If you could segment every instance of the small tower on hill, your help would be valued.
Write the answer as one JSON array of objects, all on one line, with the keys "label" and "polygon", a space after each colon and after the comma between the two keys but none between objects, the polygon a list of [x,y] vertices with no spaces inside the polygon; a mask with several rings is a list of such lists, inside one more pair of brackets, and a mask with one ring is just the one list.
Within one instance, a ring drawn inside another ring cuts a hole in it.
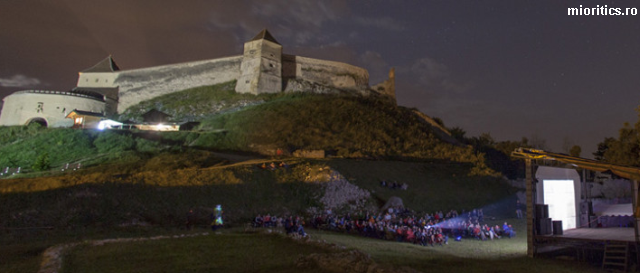
[{"label": "small tower on hill", "polygon": [[282,91],[282,47],[268,31],[264,29],[252,39],[244,44],[244,50],[243,59],[241,63],[241,75],[238,79],[235,89],[237,93],[250,93],[254,94],[265,93],[274,93]]}]

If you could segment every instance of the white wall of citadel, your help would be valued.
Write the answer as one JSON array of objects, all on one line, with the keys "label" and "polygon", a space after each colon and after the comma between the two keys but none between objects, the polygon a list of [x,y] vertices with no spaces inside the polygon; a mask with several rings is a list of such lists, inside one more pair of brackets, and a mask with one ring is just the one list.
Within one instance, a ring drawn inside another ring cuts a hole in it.
[{"label": "white wall of citadel", "polygon": [[118,74],[114,84],[119,87],[119,100],[117,112],[121,113],[129,107],[135,105],[140,102],[186,89],[217,84],[230,81],[235,80],[240,76],[240,67],[242,60],[242,56],[231,57],[201,61],[130,70],[114,72]]},{"label": "white wall of citadel", "polygon": [[117,87],[114,83],[119,73],[115,72],[79,72],[78,82],[77,83],[77,87],[94,88],[99,88],[110,87],[108,88]]},{"label": "white wall of citadel", "polygon": [[28,124],[31,120],[39,118],[44,119],[49,127],[71,127],[74,122],[70,119],[66,119],[66,115],[75,109],[92,112],[101,113],[106,111],[106,104],[102,101],[89,97],[77,95],[72,95],[68,92],[52,91],[29,90],[16,92],[4,98],[4,106],[0,115],[0,125],[6,126],[23,125]]},{"label": "white wall of citadel", "polygon": [[293,78],[300,79],[314,83],[317,83],[322,85],[335,87],[341,89],[348,89],[363,90],[369,88],[369,74],[366,69],[344,63],[310,58],[298,56],[285,55],[283,58],[283,78]]}]

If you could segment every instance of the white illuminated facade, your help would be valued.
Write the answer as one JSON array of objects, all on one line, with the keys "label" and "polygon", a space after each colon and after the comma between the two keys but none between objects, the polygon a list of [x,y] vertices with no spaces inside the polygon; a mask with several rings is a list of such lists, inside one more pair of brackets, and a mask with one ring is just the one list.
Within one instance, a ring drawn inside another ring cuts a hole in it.
[{"label": "white illuminated facade", "polygon": [[577,219],[576,216],[576,204],[574,186],[574,180],[543,180],[544,196],[545,204],[549,205],[549,218],[556,220],[561,220],[563,225],[563,230],[576,228]]},{"label": "white illuminated facade", "polygon": [[563,230],[572,229],[580,226],[579,220],[579,203],[581,199],[581,183],[580,177],[575,169],[559,168],[540,166],[537,170],[535,176],[538,182],[536,186],[536,204],[547,204],[549,207],[549,217],[554,221],[562,221]]}]

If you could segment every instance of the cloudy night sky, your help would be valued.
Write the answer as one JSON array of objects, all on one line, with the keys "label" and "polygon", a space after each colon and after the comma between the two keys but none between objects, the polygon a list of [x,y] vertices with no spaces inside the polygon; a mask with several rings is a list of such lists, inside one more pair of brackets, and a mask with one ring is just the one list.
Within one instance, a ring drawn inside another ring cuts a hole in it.
[{"label": "cloudy night sky", "polygon": [[395,67],[398,105],[418,108],[429,116],[441,118],[447,127],[461,127],[470,137],[488,133],[497,141],[518,140],[524,137],[546,141],[547,150],[562,152],[567,144],[582,146],[582,157],[590,157],[598,142],[609,136],[616,137],[624,122],[635,123],[639,118],[635,110],[640,103],[640,14],[635,16],[568,16],[568,8],[577,7],[640,8],[640,3],[633,1],[328,1],[199,0],[179,1],[162,0],[56,1],[2,0],[0,6],[0,97],[25,89],[69,90],[76,86],[77,74],[111,54],[122,70],[222,57],[242,54],[243,44],[266,27],[283,46],[284,53],[349,63],[369,69],[371,86],[384,80],[390,68]]}]

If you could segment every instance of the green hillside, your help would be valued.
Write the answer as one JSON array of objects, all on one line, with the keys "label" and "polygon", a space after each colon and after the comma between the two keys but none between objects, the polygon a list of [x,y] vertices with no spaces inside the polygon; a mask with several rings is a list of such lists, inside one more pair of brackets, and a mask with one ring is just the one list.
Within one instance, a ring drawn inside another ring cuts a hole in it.
[{"label": "green hillside", "polygon": [[[121,119],[139,119],[141,114],[151,109],[157,109],[172,115],[175,121],[196,119],[201,124],[192,131],[154,132],[131,130],[102,131],[67,129],[47,129],[36,126],[22,127],[0,127],[0,168],[22,168],[21,174],[4,176],[0,181],[0,254],[11,262],[0,261],[0,271],[13,272],[33,271],[39,265],[41,252],[49,246],[86,239],[147,236],[178,232],[184,225],[188,210],[194,209],[198,229],[208,228],[212,210],[218,203],[224,206],[226,224],[231,227],[242,227],[258,214],[311,216],[332,201],[336,213],[358,210],[375,211],[393,196],[400,197],[407,208],[424,214],[453,209],[460,211],[484,207],[486,216],[509,215],[515,191],[486,165],[483,154],[476,154],[473,148],[448,143],[438,138],[428,123],[412,109],[397,106],[391,101],[378,97],[294,93],[256,96],[236,93],[224,85],[187,90],[142,103],[128,110]],[[291,154],[298,150],[324,150],[328,156],[321,159],[294,158]],[[382,180],[408,185],[407,191],[379,186]],[[260,166],[286,161],[288,167],[271,170]],[[340,187],[333,192],[329,191],[330,180]],[[67,164],[83,167],[77,170],[65,169]],[[285,152],[280,156],[273,156],[277,148]],[[214,115],[206,113],[215,107]]]},{"label": "green hillside", "polygon": [[[269,153],[279,149],[291,152],[300,149],[310,150],[319,149],[339,157],[365,158],[408,158],[449,160],[455,162],[467,162],[475,164],[482,175],[492,173],[484,165],[484,160],[481,154],[475,154],[471,148],[448,144],[440,139],[431,131],[431,127],[410,109],[399,107],[388,101],[375,97],[305,94],[298,93],[279,97],[256,106],[247,107],[235,112],[219,115],[203,121],[199,129],[205,132],[200,134],[189,145],[198,147]],[[220,130],[225,133],[205,133],[212,130]]]}]

